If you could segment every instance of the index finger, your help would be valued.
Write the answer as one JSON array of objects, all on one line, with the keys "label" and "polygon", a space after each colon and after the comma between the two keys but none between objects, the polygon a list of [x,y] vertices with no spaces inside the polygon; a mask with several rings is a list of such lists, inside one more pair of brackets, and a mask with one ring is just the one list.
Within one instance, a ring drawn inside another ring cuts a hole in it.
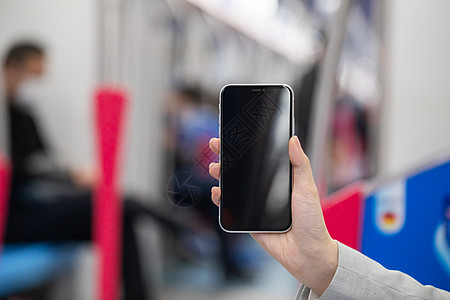
[{"label": "index finger", "polygon": [[217,155],[219,155],[220,149],[220,139],[216,138],[212,138],[209,142],[209,146],[212,151]]}]

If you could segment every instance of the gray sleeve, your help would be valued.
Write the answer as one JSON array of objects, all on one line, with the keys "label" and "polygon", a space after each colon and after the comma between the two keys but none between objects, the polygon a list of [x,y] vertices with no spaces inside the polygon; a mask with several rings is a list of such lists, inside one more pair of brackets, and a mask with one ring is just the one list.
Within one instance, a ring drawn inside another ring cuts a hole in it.
[{"label": "gray sleeve", "polygon": [[[378,263],[365,256],[359,252],[341,243],[337,242],[339,250],[339,254],[338,267],[330,285],[323,295],[319,298],[320,300],[341,299],[445,299],[450,300],[450,293],[440,289],[429,286],[424,286],[409,276],[401,272],[388,270]],[[295,300],[308,300],[312,291],[307,287],[301,284]],[[317,298],[311,297],[313,299]]]}]

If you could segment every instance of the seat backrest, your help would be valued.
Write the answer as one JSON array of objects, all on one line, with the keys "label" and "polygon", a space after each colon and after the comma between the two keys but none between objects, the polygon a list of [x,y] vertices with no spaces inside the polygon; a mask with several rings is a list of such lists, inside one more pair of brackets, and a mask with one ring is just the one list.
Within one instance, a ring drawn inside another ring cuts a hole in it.
[{"label": "seat backrest", "polygon": [[401,271],[411,276],[422,284],[427,284],[450,291],[450,155],[441,161],[433,162],[429,165],[388,178],[378,182],[366,196],[364,218],[362,246],[362,253],[380,263],[387,268]]}]

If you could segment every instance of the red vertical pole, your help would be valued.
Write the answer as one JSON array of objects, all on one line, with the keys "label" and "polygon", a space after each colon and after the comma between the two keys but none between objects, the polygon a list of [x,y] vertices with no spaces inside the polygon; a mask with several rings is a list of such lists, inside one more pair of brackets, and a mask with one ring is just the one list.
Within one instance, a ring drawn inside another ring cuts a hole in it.
[{"label": "red vertical pole", "polygon": [[1,248],[3,241],[3,237],[5,229],[7,219],[8,211],[9,193],[10,185],[10,179],[11,167],[9,162],[7,158],[0,152],[0,254],[1,252]]},{"label": "red vertical pole", "polygon": [[122,209],[118,181],[118,172],[120,157],[120,148],[125,107],[127,102],[125,93],[121,90],[115,87],[103,87],[97,90],[95,97],[95,112],[98,156],[99,160],[100,174],[99,184],[94,195],[93,234],[98,249],[99,257],[99,265],[97,292],[97,299],[106,300],[115,300],[119,299],[120,291],[122,225]]}]

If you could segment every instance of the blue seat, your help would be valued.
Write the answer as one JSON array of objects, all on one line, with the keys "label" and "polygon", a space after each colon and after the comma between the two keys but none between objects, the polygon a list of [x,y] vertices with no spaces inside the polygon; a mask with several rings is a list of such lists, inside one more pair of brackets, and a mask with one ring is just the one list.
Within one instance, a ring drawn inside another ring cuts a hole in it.
[{"label": "blue seat", "polygon": [[76,260],[78,249],[77,244],[73,243],[55,244],[57,243],[34,243],[32,244],[8,244],[4,245],[0,258],[0,297],[4,297],[32,289],[50,281],[73,265]]}]

